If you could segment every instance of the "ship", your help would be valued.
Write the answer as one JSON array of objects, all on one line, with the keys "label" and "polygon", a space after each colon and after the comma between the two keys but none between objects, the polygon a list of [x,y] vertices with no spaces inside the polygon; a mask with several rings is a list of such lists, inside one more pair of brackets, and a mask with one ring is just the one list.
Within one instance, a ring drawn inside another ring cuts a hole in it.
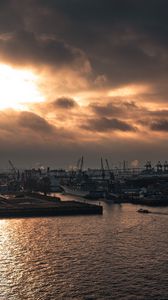
[{"label": "ship", "polygon": [[146,209],[141,208],[136,212],[141,213],[146,213],[144,214],[149,213],[150,213],[150,211]]},{"label": "ship", "polygon": [[88,196],[89,196],[90,191],[88,190],[83,190],[79,187],[81,186],[77,186],[73,187],[73,186],[60,185],[60,186],[63,190],[65,194],[71,195],[79,197],[84,197],[84,198]]}]

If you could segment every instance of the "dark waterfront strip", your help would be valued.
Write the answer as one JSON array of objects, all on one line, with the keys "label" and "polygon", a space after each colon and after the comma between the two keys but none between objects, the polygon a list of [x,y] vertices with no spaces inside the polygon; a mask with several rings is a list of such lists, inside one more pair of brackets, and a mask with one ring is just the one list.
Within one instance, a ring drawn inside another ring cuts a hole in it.
[{"label": "dark waterfront strip", "polygon": [[31,195],[17,198],[10,196],[9,198],[1,197],[0,200],[0,218],[13,217],[31,217],[52,216],[56,216],[77,215],[81,215],[102,214],[103,210],[102,206],[95,205],[91,204],[74,201],[61,201],[57,198],[44,196],[40,196],[33,194]]}]

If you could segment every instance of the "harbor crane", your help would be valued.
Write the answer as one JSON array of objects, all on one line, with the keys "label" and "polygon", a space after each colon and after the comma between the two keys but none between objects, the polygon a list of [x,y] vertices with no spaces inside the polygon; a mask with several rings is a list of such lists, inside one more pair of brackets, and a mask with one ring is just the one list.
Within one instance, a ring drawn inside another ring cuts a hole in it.
[{"label": "harbor crane", "polygon": [[10,165],[13,172],[13,175],[14,179],[17,179],[18,174],[16,169],[13,164],[11,160],[8,160],[9,164]]},{"label": "harbor crane", "polygon": [[84,160],[83,156],[82,156],[80,164],[80,168],[79,169],[81,173],[83,170],[83,166]]},{"label": "harbor crane", "polygon": [[81,159],[80,157],[77,162],[76,169],[79,170],[79,167]]},{"label": "harbor crane", "polygon": [[114,180],[114,175],[112,171],[110,169],[108,159],[105,159],[106,163],[107,169],[110,175],[110,179]]},{"label": "harbor crane", "polygon": [[105,175],[104,165],[103,162],[103,158],[101,156],[101,167],[102,177],[104,181]]},{"label": "harbor crane", "polygon": [[84,171],[83,170],[83,166],[84,160],[83,155],[82,157],[78,159],[77,164],[77,170],[80,172]]}]

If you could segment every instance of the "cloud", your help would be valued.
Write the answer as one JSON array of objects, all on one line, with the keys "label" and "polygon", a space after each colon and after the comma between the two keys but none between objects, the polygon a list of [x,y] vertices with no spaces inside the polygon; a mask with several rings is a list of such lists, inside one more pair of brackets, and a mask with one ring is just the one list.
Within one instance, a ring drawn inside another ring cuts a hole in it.
[{"label": "cloud", "polygon": [[[126,152],[128,157],[134,156],[135,151],[142,158],[151,153],[155,157],[167,153],[165,138],[167,132],[168,56],[168,44],[167,33],[168,23],[167,14],[168,4],[166,0],[143,0],[139,1],[127,0],[75,0],[71,1],[63,0],[39,0],[35,1],[5,0],[0,2],[0,61],[24,69],[30,67],[38,76],[39,89],[47,100],[43,103],[32,103],[26,106],[29,111],[20,112],[8,111],[0,113],[0,136],[4,153],[9,149],[16,149],[18,153],[22,153],[18,145],[26,146],[23,152],[32,157],[35,150],[34,144],[36,144],[37,155],[43,152],[44,159],[52,153],[54,162],[56,154],[63,157],[62,162],[71,152],[71,158],[81,155],[82,151],[89,154],[93,161],[99,148],[104,154],[113,147],[117,159]],[[111,136],[115,137],[115,144],[112,140]],[[135,140],[131,143],[130,138]],[[8,147],[11,142],[12,147]]]},{"label": "cloud", "polygon": [[[68,3],[65,1],[47,1],[47,3],[43,1],[38,2],[41,7],[48,11],[48,18],[45,19],[45,24],[41,24],[43,19],[39,18],[39,31],[49,31],[61,35],[67,41],[72,43],[76,47],[82,49],[85,53],[89,53],[89,57],[94,70],[97,75],[96,78],[102,74],[109,79],[108,82],[114,85],[132,82],[141,82],[147,80],[151,81],[153,80],[158,81],[158,72],[164,76],[167,71],[167,33],[166,29],[167,23],[167,18],[165,12],[168,3],[164,0],[150,0],[147,2],[143,1],[121,0],[117,1],[101,0],[97,1],[93,0],[92,2],[88,1],[75,1]],[[56,26],[59,18],[54,18],[55,14],[62,17],[63,22],[60,21],[60,26],[58,31]]]},{"label": "cloud", "polygon": [[77,104],[75,100],[71,98],[62,97],[55,100],[55,101],[51,103],[51,106],[55,107],[53,108],[64,109],[66,110],[71,109],[77,107]]},{"label": "cloud", "polygon": [[64,41],[54,36],[53,37],[38,35],[34,32],[32,32],[22,29],[23,30],[16,31],[9,34],[4,35],[4,34],[0,36],[0,58],[7,61],[20,65],[38,65],[39,63],[44,66],[48,65],[51,67],[55,67],[56,69],[68,67],[69,66],[74,69],[79,69],[83,72],[90,71],[90,67],[89,62],[83,51],[74,47],[70,45]]},{"label": "cloud", "polygon": [[[46,2],[42,0],[34,1],[23,1],[22,4],[17,0],[13,1],[2,1],[1,13],[3,18],[2,24],[4,28],[1,32],[0,39],[0,58],[10,63],[25,66],[26,64],[41,67],[47,67],[57,70],[64,68],[67,71],[74,70],[81,75],[81,82],[86,80],[90,85],[90,89],[98,89],[102,87],[106,88],[131,84],[135,83],[137,84],[146,83],[152,85],[155,90],[154,94],[146,97],[157,98],[157,102],[161,92],[160,85],[164,79],[165,91],[167,95],[168,56],[167,29],[168,22],[165,12],[168,7],[166,0],[150,0],[146,3],[144,0],[140,1],[124,0],[115,1],[113,0],[101,0],[83,1],[77,0],[69,2],[62,0],[54,1],[50,0]],[[63,85],[65,90],[69,84],[71,74],[68,74],[69,80],[65,80]],[[63,80],[61,76],[59,86]],[[11,9],[13,13],[11,17]]]},{"label": "cloud", "polygon": [[49,122],[44,118],[35,113],[30,112],[26,111],[22,111],[18,112],[13,110],[7,110],[0,113],[0,138],[4,140],[4,146],[6,142],[8,143],[16,143],[17,140],[20,143],[25,143],[32,144],[36,143],[43,144],[47,142],[53,143],[58,142],[70,142],[71,140],[75,140],[75,134],[67,128],[66,129],[62,126],[58,126],[54,123]]},{"label": "cloud", "polygon": [[107,116],[118,115],[122,113],[123,111],[122,107],[111,103],[108,103],[105,105],[98,103],[94,103],[90,104],[90,109],[94,111],[96,115],[103,116]]},{"label": "cloud", "polygon": [[135,128],[127,123],[123,121],[116,119],[112,118],[101,117],[103,118],[97,119],[92,119],[87,121],[86,125],[81,125],[82,128],[91,131],[104,132],[113,131],[117,130],[125,132],[130,131],[135,131]]},{"label": "cloud", "polygon": [[[159,82],[168,73],[167,52],[167,17],[165,13],[168,3],[164,0],[150,0],[146,3],[145,1],[119,0],[120,1],[106,0],[80,1],[72,1],[68,3],[62,0],[56,1],[28,1],[24,2],[20,6],[20,1],[16,0],[8,2],[2,6],[2,16],[4,12],[7,21],[3,20],[3,24],[6,28],[5,32],[11,34],[10,39],[1,41],[1,55],[7,59],[16,63],[35,63],[48,64],[57,67],[63,66],[91,71],[92,66],[93,85],[99,79],[103,80],[103,84],[112,85],[120,85],[135,82]],[[12,28],[7,26],[11,16],[10,12],[13,8],[12,21]]]},{"label": "cloud", "polygon": [[168,117],[168,110],[166,109],[158,109],[160,110],[149,111],[149,115],[153,117],[153,116],[158,117],[165,117],[163,118]]},{"label": "cloud", "polygon": [[151,125],[150,126],[151,130],[155,131],[159,131],[168,132],[168,120],[160,120],[158,121],[153,121]]},{"label": "cloud", "polygon": [[111,118],[115,117],[127,119],[131,119],[134,123],[136,119],[137,121],[137,117],[142,115],[142,113],[145,114],[149,114],[148,109],[141,105],[139,105],[133,101],[126,101],[125,97],[110,97],[105,100],[103,98],[98,101],[100,102],[92,102],[88,107],[88,109],[94,113],[96,117],[111,117]]},{"label": "cloud", "polygon": [[45,133],[49,134],[54,133],[54,126],[50,125],[45,119],[33,113],[25,111],[24,113],[24,111],[20,113],[18,117],[18,125],[22,127],[22,128],[26,128],[30,130],[32,130],[38,132]]}]

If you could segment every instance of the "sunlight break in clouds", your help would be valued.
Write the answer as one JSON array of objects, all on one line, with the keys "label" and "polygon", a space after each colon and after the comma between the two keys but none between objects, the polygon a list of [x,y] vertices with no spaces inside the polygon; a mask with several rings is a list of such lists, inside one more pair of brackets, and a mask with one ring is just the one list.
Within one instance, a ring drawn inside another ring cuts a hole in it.
[{"label": "sunlight break in clouds", "polygon": [[108,96],[113,97],[124,97],[133,96],[143,93],[148,92],[150,90],[149,86],[145,85],[132,85],[128,86],[125,86],[120,88],[114,89],[108,92]]},{"label": "sunlight break in clouds", "polygon": [[15,109],[21,110],[26,109],[26,103],[37,102],[41,102],[45,101],[43,96],[38,89],[37,83],[38,77],[30,71],[26,70],[16,69],[8,65],[2,64],[0,64],[0,109],[12,108]]}]

